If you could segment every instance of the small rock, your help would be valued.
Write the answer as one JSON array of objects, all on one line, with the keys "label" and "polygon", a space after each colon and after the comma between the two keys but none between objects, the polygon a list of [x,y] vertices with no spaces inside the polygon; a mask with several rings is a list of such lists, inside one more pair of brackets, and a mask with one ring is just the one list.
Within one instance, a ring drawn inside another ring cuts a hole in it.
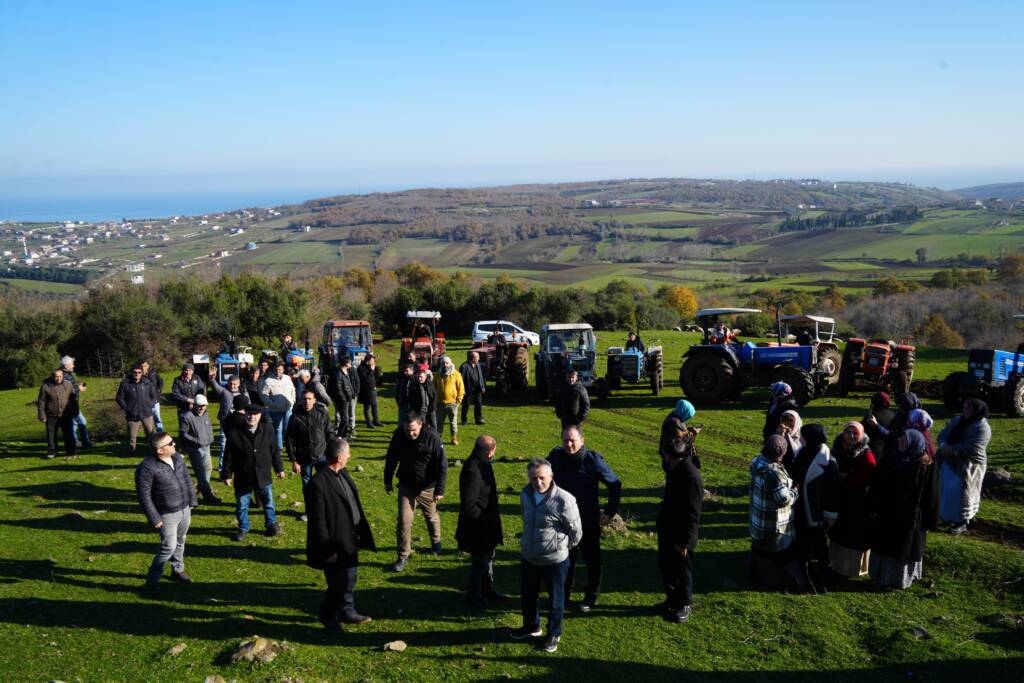
[{"label": "small rock", "polygon": [[619,514],[615,514],[608,522],[605,528],[613,532],[622,532],[626,530],[627,526],[625,522]]},{"label": "small rock", "polygon": [[279,500],[286,500],[288,499],[288,495],[286,493],[282,493],[278,496]]},{"label": "small rock", "polygon": [[354,471],[358,472],[362,472],[364,471],[364,467],[360,465],[356,465],[358,466],[355,466]]},{"label": "small rock", "polygon": [[243,614],[241,618],[244,620],[250,621],[254,621],[255,619],[256,618],[252,615],[247,614]]},{"label": "small rock", "polygon": [[984,477],[983,484],[984,491],[1008,485],[1012,482],[1012,474],[1007,470],[1003,468],[996,469],[987,471]]},{"label": "small rock", "polygon": [[402,652],[406,650],[408,646],[404,641],[400,640],[391,641],[383,645],[383,650],[386,651]]},{"label": "small rock", "polygon": [[171,656],[176,656],[180,654],[187,648],[187,643],[182,642],[175,645],[168,649],[167,654]]},{"label": "small rock", "polygon": [[93,556],[88,556],[86,559],[86,561],[91,563],[95,561],[97,557]]},{"label": "small rock", "polygon": [[449,467],[456,468],[460,466],[461,464],[459,460],[457,459],[451,459],[449,462]]},{"label": "small rock", "polygon": [[221,676],[216,674],[211,674],[204,679],[204,683],[226,683],[225,679]]},{"label": "small rock", "polygon": [[268,640],[259,636],[253,636],[251,640],[244,642],[238,646],[231,656],[231,662],[235,663],[240,661],[268,663],[274,660],[280,652],[285,649],[282,645],[276,642]]},{"label": "small rock", "polygon": [[916,626],[910,629],[910,634],[914,639],[921,640],[928,640],[932,639],[932,635],[924,628],[919,626]]}]

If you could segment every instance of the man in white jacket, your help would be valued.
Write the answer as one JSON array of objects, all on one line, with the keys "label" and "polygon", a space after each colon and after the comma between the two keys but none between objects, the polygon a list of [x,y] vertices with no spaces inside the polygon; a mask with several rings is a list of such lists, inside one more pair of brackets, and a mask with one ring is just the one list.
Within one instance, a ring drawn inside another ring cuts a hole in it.
[{"label": "man in white jacket", "polygon": [[517,641],[542,636],[538,603],[539,591],[542,581],[549,586],[551,605],[548,622],[548,636],[540,648],[547,652],[556,652],[560,641],[564,608],[564,587],[569,565],[569,550],[582,540],[582,525],[576,501],[572,495],[555,485],[551,465],[547,460],[535,458],[528,465],[529,483],[520,493],[523,524],[521,543],[521,607],[524,626],[511,632],[511,637]]},{"label": "man in white jacket", "polygon": [[264,404],[268,408],[276,433],[278,448],[283,448],[283,438],[296,398],[294,382],[290,377],[285,374],[285,363],[279,359],[276,364],[272,374],[263,377],[260,384],[260,391]]}]

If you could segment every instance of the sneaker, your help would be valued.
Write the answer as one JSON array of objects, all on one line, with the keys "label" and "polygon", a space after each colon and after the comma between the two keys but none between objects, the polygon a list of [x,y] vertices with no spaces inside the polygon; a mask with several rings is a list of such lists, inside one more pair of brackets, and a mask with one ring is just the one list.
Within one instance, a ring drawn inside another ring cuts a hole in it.
[{"label": "sneaker", "polygon": [[140,590],[139,592],[142,597],[153,599],[160,599],[160,590],[158,584],[147,581]]},{"label": "sneaker", "polygon": [[968,527],[967,523],[963,523],[954,525],[950,529],[950,533],[953,535],[960,535],[966,532]]},{"label": "sneaker", "polygon": [[583,613],[588,613],[593,610],[596,605],[597,605],[598,599],[596,595],[591,596],[587,596],[583,601],[578,604],[578,610]]},{"label": "sneaker", "polygon": [[440,556],[442,553],[442,546],[440,542],[432,543],[431,552],[436,556]]},{"label": "sneaker", "polygon": [[269,537],[276,537],[282,535],[282,530],[280,524],[275,523],[268,527],[265,532],[265,535]]},{"label": "sneaker", "polygon": [[247,533],[246,531],[239,531],[233,536],[233,540],[237,542],[241,542],[245,540]]},{"label": "sneaker", "polygon": [[346,624],[360,625],[372,622],[372,618],[368,616],[362,615],[354,612],[347,614],[342,614],[339,620],[341,623]]},{"label": "sneaker", "polygon": [[678,623],[688,622],[692,609],[690,605],[686,605],[680,609],[670,612],[668,619],[673,622]]},{"label": "sneaker", "polygon": [[192,577],[184,571],[178,572],[172,571],[171,575],[171,579],[179,583],[193,583]]},{"label": "sneaker", "polygon": [[477,425],[484,425],[486,424],[486,420],[482,419],[475,421],[476,426]]},{"label": "sneaker", "polygon": [[453,435],[451,438],[451,445],[459,445],[458,437]]},{"label": "sneaker", "polygon": [[392,570],[397,573],[402,572],[406,567],[408,562],[407,558],[403,558],[396,561],[392,566]]},{"label": "sneaker", "polygon": [[47,453],[44,457],[44,459],[53,459],[57,456],[53,453]]},{"label": "sneaker", "polygon": [[557,651],[560,640],[560,635],[549,635],[542,645],[541,650],[545,652],[553,653]]},{"label": "sneaker", "polygon": [[534,638],[542,636],[543,632],[539,625],[535,627],[524,626],[516,629],[512,629],[509,636],[514,640],[524,640],[530,638]]},{"label": "sneaker", "polygon": [[298,520],[302,522],[308,522],[308,516],[305,514],[301,514],[298,516]]}]

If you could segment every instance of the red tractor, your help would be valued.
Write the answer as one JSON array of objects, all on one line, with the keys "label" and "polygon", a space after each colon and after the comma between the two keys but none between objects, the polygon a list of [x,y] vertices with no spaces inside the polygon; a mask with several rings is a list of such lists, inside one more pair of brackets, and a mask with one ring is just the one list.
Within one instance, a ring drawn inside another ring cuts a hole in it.
[{"label": "red tractor", "polygon": [[485,379],[494,382],[494,391],[499,398],[506,396],[511,390],[528,388],[529,368],[529,341],[507,341],[501,333],[492,335],[485,341],[476,341],[467,353],[467,357],[474,352],[478,353],[484,370]]},{"label": "red tractor", "polygon": [[403,365],[408,355],[412,353],[417,364],[426,363],[434,372],[440,368],[441,359],[445,354],[445,334],[437,331],[437,323],[442,315],[436,311],[408,311],[405,318],[410,324],[409,336],[403,337],[401,347],[401,354],[399,358],[399,370]]},{"label": "red tractor", "polygon": [[897,394],[908,392],[912,380],[915,360],[915,346],[897,343],[891,340],[879,339],[866,340],[852,337],[847,342],[842,359],[838,385],[840,395],[845,396],[860,386],[876,390],[886,391]]}]

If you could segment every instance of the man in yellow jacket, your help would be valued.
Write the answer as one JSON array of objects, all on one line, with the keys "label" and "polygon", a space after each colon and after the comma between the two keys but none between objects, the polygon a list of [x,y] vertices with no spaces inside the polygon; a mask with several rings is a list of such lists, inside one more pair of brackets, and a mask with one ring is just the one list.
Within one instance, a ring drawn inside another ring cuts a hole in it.
[{"label": "man in yellow jacket", "polygon": [[465,389],[461,374],[457,372],[450,357],[444,356],[442,360],[441,368],[434,378],[437,405],[438,429],[439,436],[443,434],[444,425],[446,421],[450,426],[452,445],[458,445],[457,430],[457,418],[461,404],[465,396]]}]

